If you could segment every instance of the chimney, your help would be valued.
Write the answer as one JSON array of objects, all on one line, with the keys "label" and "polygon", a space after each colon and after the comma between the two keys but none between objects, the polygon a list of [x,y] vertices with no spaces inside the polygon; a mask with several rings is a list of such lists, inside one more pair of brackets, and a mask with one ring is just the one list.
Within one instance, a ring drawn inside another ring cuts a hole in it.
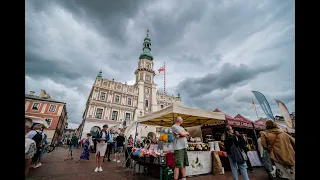
[{"label": "chimney", "polygon": [[35,92],[34,91],[30,91],[30,95],[33,96]]},{"label": "chimney", "polygon": [[46,91],[42,89],[41,90],[41,91],[39,95],[40,98],[44,98],[46,94]]}]

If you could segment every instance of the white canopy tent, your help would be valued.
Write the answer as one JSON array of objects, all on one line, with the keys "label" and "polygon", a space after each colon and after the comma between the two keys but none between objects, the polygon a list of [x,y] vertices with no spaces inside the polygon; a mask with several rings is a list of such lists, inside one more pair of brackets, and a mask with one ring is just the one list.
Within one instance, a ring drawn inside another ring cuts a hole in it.
[{"label": "white canopy tent", "polygon": [[212,112],[199,109],[195,108],[187,107],[180,103],[180,102],[176,102],[171,105],[159,111],[153,112],[145,116],[139,117],[138,118],[138,123],[149,125],[157,126],[170,127],[174,124],[174,119],[178,116],[182,117],[183,121],[183,127],[192,127],[206,124],[210,124],[215,123],[218,121],[225,121],[225,117],[224,113],[220,112]]},{"label": "white canopy tent", "polygon": [[46,128],[50,127],[49,126],[47,122],[46,123],[45,118],[38,117],[34,116],[31,116],[25,115],[25,118],[30,118],[33,122],[34,123],[38,123],[42,125]]}]

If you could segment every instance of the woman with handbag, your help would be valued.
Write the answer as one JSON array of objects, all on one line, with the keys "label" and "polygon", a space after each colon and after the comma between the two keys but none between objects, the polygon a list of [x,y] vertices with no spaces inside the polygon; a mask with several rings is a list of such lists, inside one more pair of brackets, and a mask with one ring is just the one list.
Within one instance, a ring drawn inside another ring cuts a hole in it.
[{"label": "woman with handbag", "polygon": [[222,141],[224,141],[225,148],[229,160],[232,173],[234,180],[238,180],[238,169],[239,169],[242,175],[244,180],[249,180],[248,174],[247,171],[247,166],[245,160],[245,158],[243,152],[239,146],[239,142],[236,137],[233,133],[233,130],[231,126],[226,126],[225,133],[223,137],[222,136]]},{"label": "woman with handbag", "polygon": [[264,148],[267,149],[270,156],[270,158],[274,163],[276,167],[276,176],[279,178],[293,180],[295,179],[295,153],[294,149],[295,145],[295,139],[283,131],[279,129],[279,128],[276,123],[272,120],[268,120],[266,123],[266,129],[263,134],[262,132],[261,139],[261,143]]}]

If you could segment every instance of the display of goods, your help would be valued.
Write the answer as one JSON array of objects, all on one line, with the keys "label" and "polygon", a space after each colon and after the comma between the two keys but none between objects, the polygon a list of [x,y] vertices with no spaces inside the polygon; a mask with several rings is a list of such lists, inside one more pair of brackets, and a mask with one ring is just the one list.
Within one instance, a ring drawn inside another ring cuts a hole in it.
[{"label": "display of goods", "polygon": [[159,141],[168,142],[168,134],[162,134],[161,136],[160,134]]},{"label": "display of goods", "polygon": [[195,143],[193,144],[188,144],[187,150],[190,151],[208,151],[210,150],[210,146],[208,144],[202,143]]},{"label": "display of goods", "polygon": [[162,132],[162,133],[167,134],[171,134],[172,132],[172,130],[168,128],[167,129],[163,129]]},{"label": "display of goods", "polygon": [[202,142],[200,137],[190,137],[189,142]]},{"label": "display of goods", "polygon": [[173,142],[173,138],[172,134],[168,134],[168,142],[171,143]]}]

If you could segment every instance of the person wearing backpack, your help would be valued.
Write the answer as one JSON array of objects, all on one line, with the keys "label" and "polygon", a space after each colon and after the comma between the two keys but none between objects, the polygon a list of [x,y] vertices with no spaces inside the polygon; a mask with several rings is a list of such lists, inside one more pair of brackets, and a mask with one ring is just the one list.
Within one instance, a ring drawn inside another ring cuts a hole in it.
[{"label": "person wearing backpack", "polygon": [[29,132],[26,136],[26,137],[31,139],[35,141],[37,150],[35,154],[32,159],[32,162],[31,167],[36,168],[40,167],[42,165],[39,160],[40,160],[40,155],[42,147],[42,141],[44,137],[44,135],[42,133],[41,128],[39,124],[37,124],[33,126],[33,130]]},{"label": "person wearing backpack", "polygon": [[234,134],[231,126],[226,126],[225,131],[225,133],[222,137],[222,141],[224,141],[225,151],[226,149],[227,155],[229,160],[232,173],[234,180],[238,180],[238,169],[239,169],[242,175],[244,180],[249,180],[248,174],[247,171],[247,166],[241,149],[239,146],[240,144],[238,140]]}]

